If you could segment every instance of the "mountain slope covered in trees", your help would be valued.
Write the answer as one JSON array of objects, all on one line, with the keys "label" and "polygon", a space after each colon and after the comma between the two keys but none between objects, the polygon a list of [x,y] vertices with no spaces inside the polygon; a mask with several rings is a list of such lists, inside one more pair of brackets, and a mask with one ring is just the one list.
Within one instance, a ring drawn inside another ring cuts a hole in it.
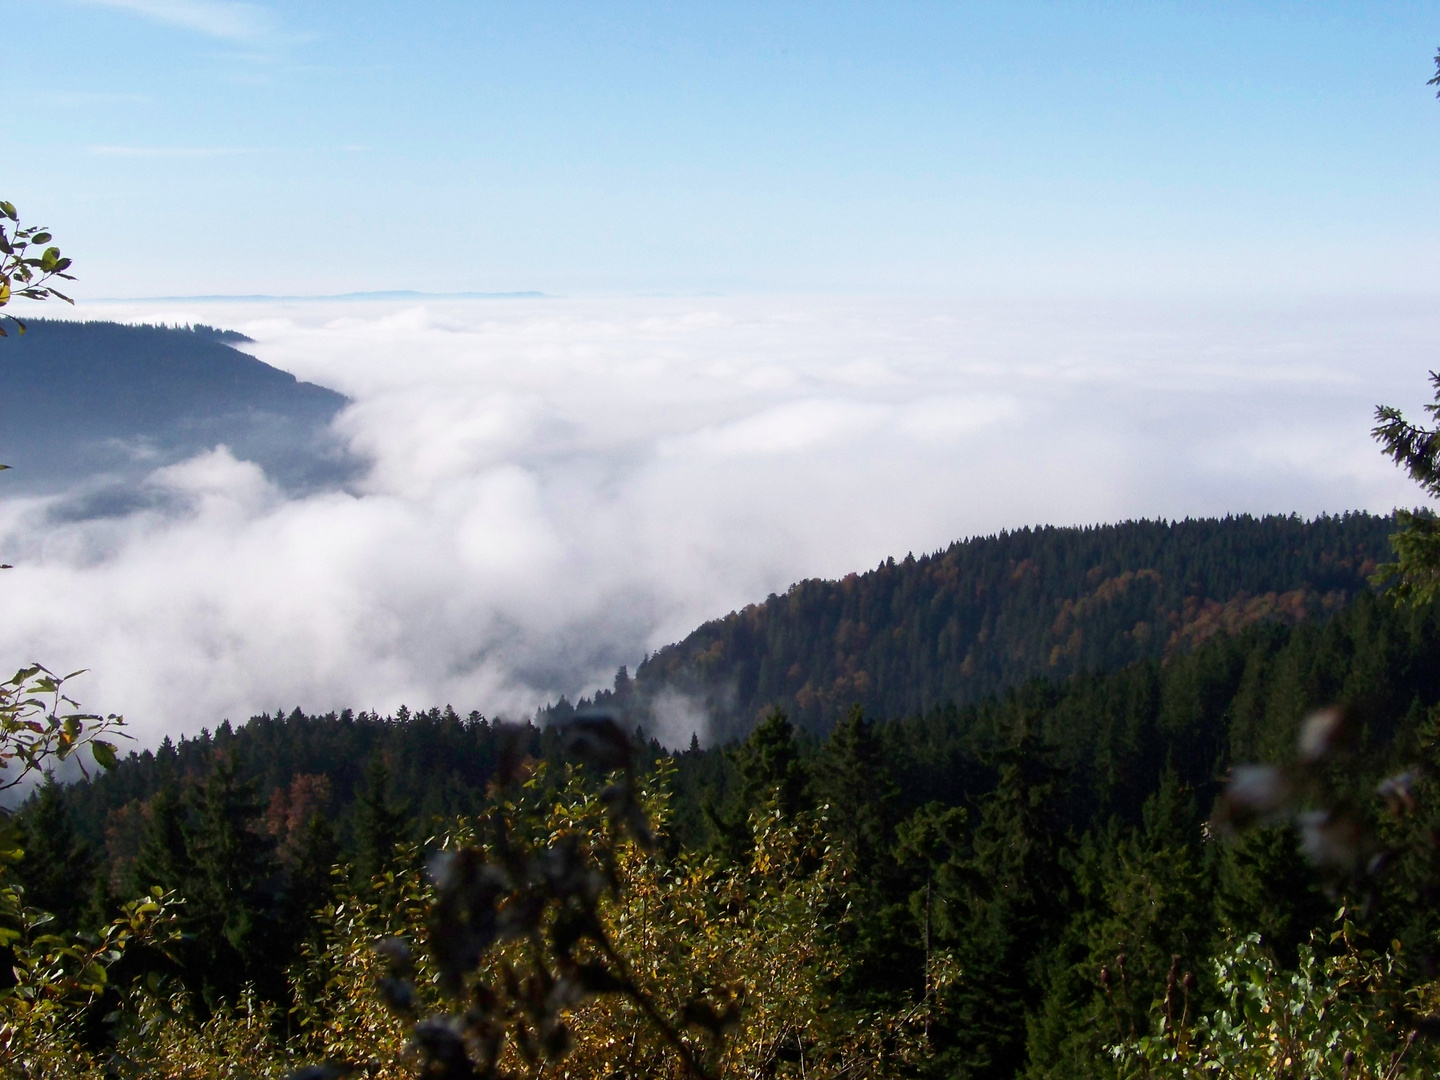
[{"label": "mountain slope covered in trees", "polygon": [[[1391,526],[1386,518],[1356,515],[1312,521],[1272,518],[1033,531],[976,541],[835,583],[811,582],[698,632],[734,644],[747,618],[771,633],[751,640],[821,664],[847,657],[877,691],[798,727],[774,701],[729,745],[676,751],[640,742],[636,764],[665,810],[655,870],[728,882],[727,918],[750,919],[734,891],[764,867],[762,896],[810,897],[771,929],[784,936],[805,928],[804,959],[783,974],[835,1033],[855,1034],[906,1016],[906,1076],[991,1080],[1117,1077],[1110,1049],[1160,1024],[1150,1004],[1184,984],[1185,1008],[1214,1014],[1227,1000],[1223,972],[1255,934],[1280,987],[1314,941],[1326,941],[1342,891],[1327,896],[1301,851],[1319,844],[1334,864],[1370,867],[1358,839],[1278,822],[1223,844],[1206,822],[1232,768],[1251,762],[1291,763],[1306,714],[1334,703],[1347,715],[1346,761],[1331,780],[1351,807],[1373,804],[1378,782],[1406,765],[1413,818],[1389,829],[1397,851],[1381,876],[1339,882],[1366,911],[1360,930],[1413,956],[1420,968],[1393,967],[1398,986],[1440,955],[1426,829],[1440,819],[1440,608],[1403,605],[1365,585]],[[357,949],[381,935],[422,933],[421,874],[442,838],[490,813],[520,814],[493,785],[519,767],[539,807],[574,780],[595,807],[615,793],[568,770],[561,725],[508,725],[446,707],[419,712],[266,715],[126,756],[102,776],[66,787],[45,785],[17,815],[25,853],[12,874],[63,926],[99,930],[127,900],[160,889],[182,898],[169,951],[128,955],[120,978],[143,977],[185,1003],[175,1036],[248,1023],[278,1060],[295,1051],[279,1018],[334,973],[317,959],[345,912],[371,911]],[[647,666],[600,700],[631,707],[626,723],[647,719]],[[373,990],[348,966],[346,999],[303,1008],[324,1025],[330,1009],[363,1009]],[[793,1035],[811,1062],[835,1049],[813,1024]],[[966,652],[941,650],[934,639],[954,625],[973,627]],[[933,698],[884,697],[923,675]],[[879,629],[852,639],[841,630],[847,617]],[[778,837],[814,838],[782,858]],[[776,1006],[757,988],[750,1010]],[[963,684],[944,683],[957,656]],[[1347,937],[1334,956],[1361,957]],[[1366,1053],[1388,1054],[1384,1031]]]},{"label": "mountain slope covered in trees", "polygon": [[0,376],[7,391],[0,401],[0,459],[16,470],[8,476],[6,490],[15,494],[50,491],[104,479],[120,487],[152,469],[225,443],[240,458],[256,461],[283,484],[303,486],[333,482],[354,470],[326,434],[329,422],[347,403],[346,397],[268,365],[237,348],[250,340],[242,334],[208,327],[173,327],[34,319],[24,335],[13,334],[0,341]]},{"label": "mountain slope covered in trees", "polygon": [[[823,742],[800,732],[773,712],[737,748],[666,753],[652,743],[641,757],[667,771],[671,805],[665,850],[710,851],[720,866],[746,862],[764,821],[816,821],[846,869],[822,936],[838,974],[814,984],[843,1015],[855,1017],[929,1001],[927,1077],[1111,1077],[1103,1048],[1146,1024],[1149,1001],[1162,993],[1167,970],[1195,975],[1194,1008],[1212,1008],[1221,998],[1211,968],[1242,935],[1258,932],[1282,964],[1292,964],[1312,930],[1327,931],[1336,902],[1323,895],[1290,830],[1275,827],[1223,845],[1203,827],[1224,775],[1237,762],[1289,760],[1303,718],[1312,708],[1337,702],[1350,713],[1355,763],[1337,780],[1359,806],[1397,763],[1440,766],[1440,617],[1366,592],[1325,620],[1253,623],[1234,634],[1220,631],[1189,650],[1067,680],[1035,680],[1008,692],[884,722],[851,708]],[[424,852],[396,842],[425,842],[449,815],[483,809],[500,763],[518,744],[481,715],[428,714],[265,717],[123,760],[112,773],[67,789],[48,788],[25,808],[26,857],[16,870],[30,893],[58,898],[69,920],[96,923],[119,898],[156,884],[187,897],[185,946],[163,965],[209,1010],[240,999],[246,985],[283,1004],[286,972],[318,932],[306,916],[347,883],[401,871]],[[1428,863],[1393,862],[1381,886],[1385,901],[1365,925],[1377,942],[1397,938],[1423,958],[1438,928],[1432,906],[1419,902]],[[562,776],[556,732],[529,727],[518,745]],[[1100,972],[1124,956],[1126,997],[1108,997]],[[1432,784],[1417,787],[1422,822],[1437,813]],[[333,860],[351,869],[335,877],[322,872]],[[804,881],[804,862],[784,872]]]},{"label": "mountain slope covered in trees", "polygon": [[[677,724],[655,715],[680,703],[710,720],[709,738],[719,743],[746,733],[766,708],[780,706],[805,730],[823,736],[854,703],[873,716],[893,718],[984,698],[1035,677],[1055,679],[1178,654],[1222,630],[1234,631],[1256,622],[1294,623],[1332,613],[1369,588],[1366,578],[1387,555],[1394,519],[1360,513],[1310,520],[1276,516],[1158,522],[1141,521],[1087,528],[1039,527],[958,542],[933,555],[886,561],[874,570],[835,581],[812,579],[700,627],[682,641],[658,651],[593,703],[618,708],[653,730],[673,730]],[[546,718],[569,714],[564,702]]]}]

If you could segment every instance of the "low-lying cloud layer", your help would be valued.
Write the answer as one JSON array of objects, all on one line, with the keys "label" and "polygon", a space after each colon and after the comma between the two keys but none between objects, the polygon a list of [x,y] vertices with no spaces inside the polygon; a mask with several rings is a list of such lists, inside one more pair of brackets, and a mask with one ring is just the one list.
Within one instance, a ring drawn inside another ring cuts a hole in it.
[{"label": "low-lying cloud layer", "polygon": [[0,502],[0,556],[19,567],[5,575],[0,661],[92,670],[75,689],[89,707],[125,712],[144,742],[266,710],[446,704],[517,716],[556,696],[589,690],[699,623],[812,575],[833,576],[1000,528],[1238,512],[1317,512],[1414,504],[1418,493],[1375,452],[1366,432],[1378,400],[1419,407],[1440,321],[1433,304],[1379,301],[1242,308],[760,299],[630,299],[361,303],[90,305],[80,317],[217,324],[247,332],[260,359],[352,397],[338,432],[371,468],[353,489],[290,497],[223,446],[149,476],[156,497],[128,516],[58,522],[42,501]]}]

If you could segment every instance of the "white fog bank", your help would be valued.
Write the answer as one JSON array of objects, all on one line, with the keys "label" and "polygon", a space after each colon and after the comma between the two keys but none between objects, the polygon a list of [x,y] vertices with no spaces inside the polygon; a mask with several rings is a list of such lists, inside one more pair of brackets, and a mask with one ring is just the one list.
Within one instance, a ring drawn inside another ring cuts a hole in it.
[{"label": "white fog bank", "polygon": [[125,713],[143,743],[266,710],[453,706],[518,716],[551,699],[608,685],[616,667],[804,576],[834,576],[1001,528],[1233,513],[1379,511],[1419,502],[1417,490],[1377,453],[1368,435],[1374,404],[1389,401],[1419,411],[1440,328],[1433,301],[1382,300],[1237,306],[710,298],[266,303],[184,302],[81,305],[76,317],[215,324],[249,333],[259,358],[354,399],[337,420],[340,435],[370,468],[353,489],[292,498],[223,447],[153,474],[147,483],[169,496],[127,516],[54,524],[38,501],[0,501],[0,555],[7,563],[0,663],[90,669],[75,691],[89,708]]}]

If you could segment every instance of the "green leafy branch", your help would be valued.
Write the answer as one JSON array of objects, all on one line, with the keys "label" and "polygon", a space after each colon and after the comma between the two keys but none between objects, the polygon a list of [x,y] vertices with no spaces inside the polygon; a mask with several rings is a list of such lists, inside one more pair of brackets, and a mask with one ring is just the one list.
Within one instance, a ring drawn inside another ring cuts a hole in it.
[{"label": "green leafy branch", "polygon": [[63,692],[66,682],[82,674],[82,670],[60,677],[37,663],[24,668],[0,685],[0,794],[18,785],[34,773],[44,771],[51,761],[62,762],[73,757],[87,779],[90,774],[77,750],[88,746],[93,761],[105,770],[115,767],[116,745],[109,738],[130,738],[118,729],[124,726],[123,717],[113,714],[106,716],[84,712],[76,701]]},{"label": "green leafy branch", "polygon": [[[25,906],[23,888],[0,880],[0,945],[7,949],[11,963],[12,984],[0,990],[0,1057],[21,1076],[73,1075],[59,1070],[62,1064],[77,1071],[96,1062],[76,1059],[89,1056],[77,1039],[86,1012],[115,984],[112,973],[128,951],[147,947],[168,958],[181,937],[175,917],[179,897],[156,887],[147,895],[124,905],[118,917],[94,934],[57,932],[50,914]],[[21,853],[7,849],[5,838],[0,837],[0,873],[5,863],[18,861]]]},{"label": "green leafy branch", "polygon": [[[47,228],[40,226],[20,226],[17,209],[12,203],[0,200],[0,309],[17,297],[35,300],[59,299],[73,305],[73,300],[53,286],[56,280],[72,281],[75,277],[65,272],[71,266],[71,259],[62,256],[58,247],[49,245],[52,237]],[[26,331],[26,323],[7,312],[0,310],[0,337],[8,336],[5,327],[7,321],[14,324],[22,335]]]}]

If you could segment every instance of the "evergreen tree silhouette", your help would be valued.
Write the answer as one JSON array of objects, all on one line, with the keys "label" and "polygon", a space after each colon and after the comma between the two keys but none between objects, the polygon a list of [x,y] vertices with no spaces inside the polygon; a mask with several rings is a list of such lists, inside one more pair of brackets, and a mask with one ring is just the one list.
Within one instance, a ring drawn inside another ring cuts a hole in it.
[{"label": "evergreen tree silhouette", "polygon": [[356,848],[354,872],[358,882],[367,882],[394,864],[396,846],[405,838],[409,817],[405,803],[391,803],[389,798],[390,772],[384,753],[377,748],[371,755],[367,766],[365,785],[357,799],[354,813]]},{"label": "evergreen tree silhouette", "polygon": [[256,781],[241,781],[233,754],[221,752],[217,753],[210,774],[193,790],[191,819],[187,835],[187,851],[192,866],[187,894],[188,916],[206,977],[206,997],[232,1000],[247,981],[269,1000],[284,1000],[283,966],[287,958],[273,914],[278,881],[271,843],[258,829],[261,810]]},{"label": "evergreen tree silhouette", "polygon": [[77,835],[59,785],[51,775],[31,797],[21,816],[22,842],[25,855],[18,869],[27,905],[51,913],[55,918],[49,932],[73,931],[81,927],[81,916],[90,903],[94,873],[94,860],[89,846]]},{"label": "evergreen tree silhouette", "polygon": [[945,997],[952,1019],[942,1057],[950,1076],[996,1080],[1013,1076],[1025,1061],[1025,1016],[1037,997],[1036,960],[1046,953],[1065,905],[1055,829],[1058,773],[1037,732],[1037,717],[1028,711],[1018,717],[1009,743],[998,759],[999,776],[996,788],[983,799],[967,858],[950,874],[941,924],[962,976]]}]

